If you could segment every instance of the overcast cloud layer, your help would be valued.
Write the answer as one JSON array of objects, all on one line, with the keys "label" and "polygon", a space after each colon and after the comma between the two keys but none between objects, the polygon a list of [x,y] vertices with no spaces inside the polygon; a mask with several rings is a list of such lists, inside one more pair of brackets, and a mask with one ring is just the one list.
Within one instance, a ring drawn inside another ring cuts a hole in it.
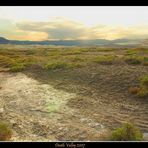
[{"label": "overcast cloud layer", "polygon": [[109,7],[66,7],[68,8],[62,7],[27,7],[0,7],[0,36],[5,37],[9,39],[24,40],[64,40],[87,39],[107,39],[111,40],[120,38],[124,38],[143,39],[148,38],[148,9],[145,7],[115,7],[117,8]]},{"label": "overcast cloud layer", "polygon": [[85,24],[71,20],[67,19],[65,19],[57,18],[52,20],[39,22],[35,21],[26,21],[16,22],[14,23],[9,20],[0,19],[0,33],[1,35],[10,39],[27,40],[55,40],[80,39],[99,39],[97,38],[104,39],[108,39],[113,40],[111,39],[126,38],[139,38],[141,39],[148,38],[148,25],[139,25],[124,27],[126,26],[110,26],[102,24],[98,24],[93,26],[86,26]]}]

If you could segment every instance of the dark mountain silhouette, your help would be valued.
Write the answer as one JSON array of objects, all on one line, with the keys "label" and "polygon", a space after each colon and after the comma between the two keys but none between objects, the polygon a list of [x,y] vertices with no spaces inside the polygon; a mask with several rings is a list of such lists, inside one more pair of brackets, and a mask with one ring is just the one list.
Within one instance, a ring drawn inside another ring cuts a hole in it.
[{"label": "dark mountain silhouette", "polygon": [[54,40],[38,41],[23,41],[11,40],[10,43],[15,44],[36,44],[49,45],[53,45],[68,46],[82,46],[97,45],[104,45],[110,43],[110,42],[109,40],[101,39],[97,39],[93,40]]},{"label": "dark mountain silhouette", "polygon": [[143,40],[137,39],[120,39],[112,40],[100,39],[84,40],[53,40],[37,41],[27,41],[11,40],[5,39],[4,37],[0,37],[0,44],[24,44],[28,45],[27,44],[31,45],[34,44],[47,45],[51,45],[68,46],[120,46],[127,45],[131,46],[135,45],[139,45],[141,44]]},{"label": "dark mountain silhouette", "polygon": [[1,44],[5,44],[9,43],[9,40],[5,39],[4,37],[0,37],[0,42]]}]

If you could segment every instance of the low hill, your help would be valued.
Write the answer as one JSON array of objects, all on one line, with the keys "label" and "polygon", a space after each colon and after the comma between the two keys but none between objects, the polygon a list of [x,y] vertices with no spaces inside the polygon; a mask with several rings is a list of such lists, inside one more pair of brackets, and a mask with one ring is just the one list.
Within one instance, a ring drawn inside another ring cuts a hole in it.
[{"label": "low hill", "polygon": [[8,42],[10,41],[4,38],[4,37],[0,37],[0,44],[10,43]]},{"label": "low hill", "polygon": [[136,39],[120,39],[112,40],[100,39],[84,40],[52,40],[36,41],[27,41],[11,40],[5,39],[4,37],[0,37],[0,44],[19,44],[23,45],[24,43],[24,45],[33,44],[48,45],[63,46],[106,46],[110,47],[110,46],[114,47],[121,46],[135,46],[140,45],[144,46],[145,44],[144,45],[144,40]]}]

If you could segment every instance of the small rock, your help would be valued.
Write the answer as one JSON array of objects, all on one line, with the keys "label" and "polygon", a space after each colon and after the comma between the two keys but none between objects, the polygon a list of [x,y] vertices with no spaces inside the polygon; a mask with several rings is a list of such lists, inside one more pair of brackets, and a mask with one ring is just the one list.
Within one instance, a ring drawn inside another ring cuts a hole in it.
[{"label": "small rock", "polygon": [[144,141],[148,141],[148,133],[143,133],[143,137]]},{"label": "small rock", "polygon": [[50,134],[50,135],[54,133],[53,131],[49,131],[48,134]]},{"label": "small rock", "polygon": [[0,113],[3,113],[4,112],[4,108],[0,108]]},{"label": "small rock", "polygon": [[16,123],[12,118],[10,121],[11,124],[15,124]]},{"label": "small rock", "polygon": [[84,122],[88,119],[84,118],[80,118],[81,123],[82,122]]},{"label": "small rock", "polygon": [[59,127],[58,131],[59,129],[60,131],[63,130],[63,127]]}]

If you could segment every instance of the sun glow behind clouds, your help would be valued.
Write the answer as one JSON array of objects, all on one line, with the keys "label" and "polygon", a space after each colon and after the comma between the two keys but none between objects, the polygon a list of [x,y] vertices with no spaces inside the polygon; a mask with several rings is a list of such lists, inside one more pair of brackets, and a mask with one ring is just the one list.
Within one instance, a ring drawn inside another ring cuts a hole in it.
[{"label": "sun glow behind clouds", "polygon": [[[0,7],[0,35],[6,37],[10,39],[29,40],[33,40],[56,39],[87,39],[102,38],[106,39],[127,38],[148,38],[148,16],[148,7],[105,7],[83,7],[74,6],[70,7],[69,6],[65,7],[51,7],[47,6],[41,7],[33,6],[35,7],[25,7],[27,6],[19,7],[21,6],[13,7]],[[4,23],[4,19],[5,21],[5,26]]]}]

